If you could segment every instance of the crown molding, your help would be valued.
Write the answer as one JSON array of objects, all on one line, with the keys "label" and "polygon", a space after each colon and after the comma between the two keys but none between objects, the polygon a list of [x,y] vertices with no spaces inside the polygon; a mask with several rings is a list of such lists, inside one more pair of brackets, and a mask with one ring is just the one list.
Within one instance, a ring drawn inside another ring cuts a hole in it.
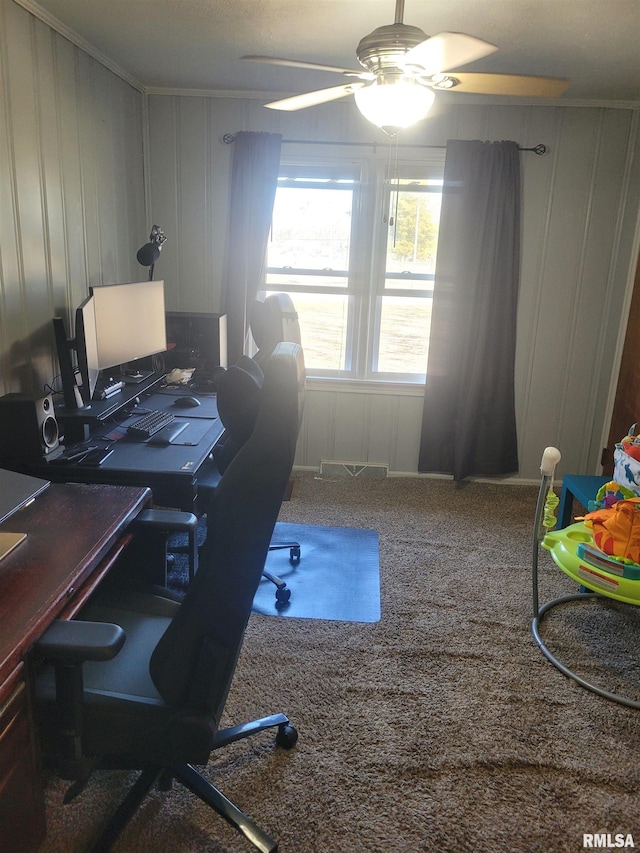
[{"label": "crown molding", "polygon": [[146,95],[175,96],[240,99],[271,100],[282,97],[287,97],[287,95],[281,95],[277,93],[256,91],[200,89],[167,87],[145,86],[143,90]]},{"label": "crown molding", "polygon": [[[459,105],[463,104],[480,105],[546,106],[563,107],[625,109],[640,110],[640,100],[621,101],[577,99],[554,99],[503,97],[499,99],[486,95],[469,95],[445,93],[438,93],[437,100],[441,105]],[[146,95],[198,97],[274,101],[297,93],[281,92],[195,89],[145,86],[143,90]]]},{"label": "crown molding", "polygon": [[31,14],[62,36],[75,45],[137,90],[144,93],[144,88],[143,84],[90,43],[73,31],[43,8],[34,0],[12,0]]}]

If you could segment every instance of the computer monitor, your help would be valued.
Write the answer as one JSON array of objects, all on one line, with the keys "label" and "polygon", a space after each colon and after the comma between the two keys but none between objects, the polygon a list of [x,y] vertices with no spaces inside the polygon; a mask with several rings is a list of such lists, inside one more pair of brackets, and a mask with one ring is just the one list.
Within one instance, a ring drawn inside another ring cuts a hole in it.
[{"label": "computer monitor", "polygon": [[165,351],[167,346],[166,337],[165,318],[164,280],[90,287],[95,325],[96,369],[101,370],[121,366]]},{"label": "computer monitor", "polygon": [[171,349],[166,358],[167,366],[182,368],[196,367],[199,374],[211,374],[219,367],[227,367],[227,314],[195,312],[181,312],[167,311],[166,316],[166,326],[167,342]]},{"label": "computer monitor", "polygon": [[65,323],[63,317],[54,317],[53,322],[54,336],[60,371],[65,405],[68,410],[75,410],[83,408],[84,404],[80,389],[76,383],[74,366],[71,355],[72,350],[76,349],[76,339],[67,337]]},{"label": "computer monitor", "polygon": [[76,310],[75,330],[76,334],[75,344],[78,366],[82,380],[82,395],[85,403],[89,403],[92,399],[100,372],[97,343],[95,316],[95,305],[93,296],[88,296]]},{"label": "computer monitor", "polygon": [[[68,409],[79,409],[91,401],[100,372],[166,351],[164,281],[146,281],[137,283],[110,285],[90,288],[90,294],[76,310],[75,338],[67,338],[64,321],[61,317],[54,318],[53,323],[57,353],[60,366],[65,404]],[[77,365],[82,381],[82,391],[78,388],[72,356],[75,349]]]}]

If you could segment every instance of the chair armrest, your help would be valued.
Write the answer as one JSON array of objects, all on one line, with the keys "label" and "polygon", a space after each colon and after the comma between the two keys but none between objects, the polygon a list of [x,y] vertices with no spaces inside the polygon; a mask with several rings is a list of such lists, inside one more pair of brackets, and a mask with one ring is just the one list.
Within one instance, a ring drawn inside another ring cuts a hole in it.
[{"label": "chair armrest", "polygon": [[133,530],[149,532],[156,531],[166,534],[177,532],[184,532],[188,533],[189,577],[192,581],[198,568],[198,551],[197,540],[198,518],[194,513],[175,510],[155,509],[145,509],[138,514],[132,525]]},{"label": "chair armrest", "polygon": [[198,519],[196,515],[192,513],[176,510],[154,509],[144,509],[136,517],[133,523],[132,527],[155,528],[165,531],[172,532],[191,532],[195,533],[198,523]]},{"label": "chair armrest", "polygon": [[103,661],[110,660],[118,654],[124,644],[126,637],[125,631],[117,624],[74,620],[58,620],[54,621],[35,644],[35,649],[50,660],[67,665],[76,665],[86,661]]}]

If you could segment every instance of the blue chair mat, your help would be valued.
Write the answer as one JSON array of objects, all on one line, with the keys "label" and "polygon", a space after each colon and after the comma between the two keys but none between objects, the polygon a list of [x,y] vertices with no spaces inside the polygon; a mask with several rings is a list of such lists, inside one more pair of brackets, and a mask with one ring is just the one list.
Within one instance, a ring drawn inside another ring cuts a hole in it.
[{"label": "blue chair mat", "polygon": [[[269,551],[266,568],[284,581],[291,592],[290,602],[284,607],[277,606],[275,585],[263,577],[254,599],[253,613],[273,616],[361,622],[378,622],[381,614],[380,602],[379,535],[375,530],[341,527],[331,527],[277,522],[272,542],[293,541],[300,543],[300,561],[291,562],[289,548]],[[186,555],[177,554],[173,565],[168,571],[168,588],[183,594],[188,584],[188,561]],[[170,545],[182,545],[183,534],[178,534],[170,539]],[[199,541],[204,538],[204,523],[199,526]]]},{"label": "blue chair mat", "polygon": [[288,549],[269,551],[266,568],[286,582],[292,596],[287,606],[281,609],[276,607],[275,586],[263,577],[254,600],[254,612],[266,615],[362,622],[375,622],[380,620],[380,585],[378,532],[366,529],[320,526],[277,522],[272,542],[295,541],[300,544],[301,555],[299,562],[291,563]]}]

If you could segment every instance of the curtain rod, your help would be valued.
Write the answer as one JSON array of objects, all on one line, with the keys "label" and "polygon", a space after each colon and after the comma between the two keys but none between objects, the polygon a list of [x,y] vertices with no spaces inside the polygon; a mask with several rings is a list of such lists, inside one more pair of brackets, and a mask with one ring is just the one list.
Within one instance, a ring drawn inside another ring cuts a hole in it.
[{"label": "curtain rod", "polygon": [[[376,142],[348,142],[309,140],[286,139],[282,139],[282,144],[297,144],[304,145],[308,144],[319,145],[362,146],[376,148],[383,144]],[[519,147],[518,151],[527,152],[532,152],[540,156],[546,154],[548,148],[543,144],[539,144],[533,147]],[[402,148],[437,149],[446,149],[446,145],[405,144],[400,143],[397,147]],[[222,142],[225,144],[232,144],[235,140],[235,135],[227,133],[222,136]]]}]

